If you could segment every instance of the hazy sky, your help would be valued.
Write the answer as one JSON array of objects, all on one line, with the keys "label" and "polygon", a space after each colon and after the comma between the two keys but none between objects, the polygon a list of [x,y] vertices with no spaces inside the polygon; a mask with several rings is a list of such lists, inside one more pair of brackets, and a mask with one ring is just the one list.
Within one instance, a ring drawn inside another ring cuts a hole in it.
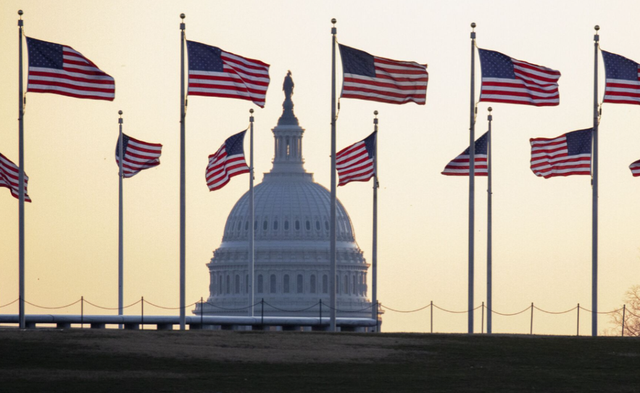
[{"label": "hazy sky", "polygon": [[[539,108],[520,105],[479,103],[476,136],[486,129],[487,106],[493,106],[493,269],[493,309],[503,313],[517,312],[532,304],[549,311],[564,311],[578,304],[591,309],[591,189],[588,175],[544,180],[531,173],[529,138],[556,136],[592,125],[593,77],[593,26],[599,23],[602,49],[640,61],[636,33],[640,4],[635,1],[349,1],[66,1],[4,0],[0,5],[0,87],[0,152],[18,163],[18,9],[23,9],[26,36],[72,46],[116,79],[116,99],[112,102],[82,100],[50,94],[27,94],[25,125],[25,164],[32,203],[26,206],[26,301],[52,307],[74,302],[82,296],[99,305],[117,308],[118,222],[118,178],[114,155],[118,129],[118,110],[124,110],[124,132],[138,139],[164,144],[160,166],[125,180],[125,305],[141,298],[167,307],[178,307],[179,237],[179,207],[180,13],[186,13],[186,38],[269,63],[271,82],[264,110],[245,101],[190,96],[187,117],[187,304],[208,296],[209,275],[206,265],[221,242],[226,216],[248,187],[248,175],[235,178],[221,191],[209,192],[203,177],[208,157],[227,137],[248,127],[249,108],[255,109],[257,182],[270,170],[273,153],[271,130],[282,112],[282,79],[290,69],[295,83],[295,112],[305,132],[303,142],[304,166],[328,189],[330,182],[330,138],[331,18],[337,18],[338,41],[378,56],[427,63],[430,78],[426,105],[397,105],[342,99],[337,128],[338,149],[370,135],[374,110],[379,110],[379,301],[394,309],[409,310],[433,303],[451,310],[467,309],[468,179],[441,176],[445,164],[469,146],[470,22],[477,22],[477,46],[561,71],[559,106]],[[639,179],[632,177],[628,165],[640,157],[640,106],[605,104],[600,125],[600,292],[599,311],[618,309],[626,289],[640,281]],[[18,298],[18,202],[5,188],[0,193],[0,306]],[[338,196],[349,212],[365,259],[371,260],[371,183],[353,183],[338,189]],[[486,178],[476,179],[476,305],[486,299]],[[429,311],[405,314],[385,312],[384,331],[429,331]],[[553,316],[536,312],[534,333],[575,334],[575,313]],[[434,312],[434,330],[466,333],[466,315]],[[529,313],[513,317],[494,316],[493,332],[529,332]],[[590,334],[590,314],[582,312],[581,333]],[[479,96],[480,65],[476,55],[476,101]],[[600,101],[603,95],[604,71],[600,57]],[[610,327],[604,314],[599,320],[600,331]],[[27,305],[27,313],[52,312]],[[79,306],[55,312],[79,314]],[[147,307],[144,312],[162,314],[168,311]],[[16,303],[0,313],[18,313]],[[86,313],[105,312],[86,306]],[[476,315],[476,330],[480,331],[480,314]]]}]

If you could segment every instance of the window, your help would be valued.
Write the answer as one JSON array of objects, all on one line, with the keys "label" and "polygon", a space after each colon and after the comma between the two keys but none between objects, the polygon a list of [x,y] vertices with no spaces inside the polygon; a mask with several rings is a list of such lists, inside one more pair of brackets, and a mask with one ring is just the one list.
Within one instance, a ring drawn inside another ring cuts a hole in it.
[{"label": "window", "polygon": [[330,230],[328,221],[325,221],[325,230],[328,231]]},{"label": "window", "polygon": [[248,221],[246,221],[245,224],[245,231],[248,231]]},{"label": "window", "polygon": [[238,221],[236,230],[238,231],[242,230],[241,229],[242,224],[241,221]]},{"label": "window", "polygon": [[218,277],[218,294],[222,294],[222,290],[223,280],[221,273]]},{"label": "window", "polygon": [[254,231],[257,231],[258,227],[258,222],[256,221],[258,220],[254,221]]},{"label": "window", "polygon": [[344,277],[344,294],[348,295],[349,293],[349,282],[348,277],[346,274]]},{"label": "window", "polygon": [[284,275],[284,293],[288,293],[290,292],[290,288],[289,275]]},{"label": "window", "polygon": [[270,293],[275,294],[276,292],[276,276],[272,274],[270,277]]},{"label": "window", "polygon": [[297,277],[297,293],[303,293],[303,277],[300,273]]},{"label": "window", "polygon": [[278,221],[274,221],[273,224],[273,230],[277,230],[278,228]]},{"label": "window", "polygon": [[322,292],[325,294],[329,293],[328,292],[328,279],[327,275],[323,275],[322,284]]},{"label": "window", "polygon": [[297,219],[295,222],[295,228],[296,230],[300,230],[300,223]]},{"label": "window", "polygon": [[316,221],[316,229],[319,230],[321,229],[321,226],[319,221]]},{"label": "window", "polygon": [[306,229],[308,232],[311,228],[310,220],[309,222],[307,219],[306,224]]},{"label": "window", "polygon": [[310,278],[310,293],[316,294],[316,277],[315,275],[311,275]]},{"label": "window", "polygon": [[226,277],[226,294],[229,294],[230,292],[230,277],[228,274]]},{"label": "window", "polygon": [[240,293],[240,277],[241,276],[237,275],[235,277],[235,293],[238,294]]},{"label": "window", "polygon": [[355,275],[351,278],[353,278],[352,293],[353,294],[355,295],[356,293],[357,284],[356,281],[357,279]]},{"label": "window", "polygon": [[258,290],[257,292],[261,294],[264,292],[264,288],[263,277],[264,276],[260,275],[258,277]]},{"label": "window", "polygon": [[289,230],[289,222],[287,219],[284,223],[284,228],[285,230]]},{"label": "window", "polygon": [[265,232],[268,228],[268,223],[266,219],[263,223],[263,230],[265,230]]}]

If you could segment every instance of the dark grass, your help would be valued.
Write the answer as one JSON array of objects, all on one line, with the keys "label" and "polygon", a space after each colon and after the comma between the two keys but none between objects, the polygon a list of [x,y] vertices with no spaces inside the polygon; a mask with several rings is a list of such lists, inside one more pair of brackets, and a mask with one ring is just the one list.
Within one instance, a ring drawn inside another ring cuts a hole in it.
[{"label": "dark grass", "polygon": [[[331,392],[579,392],[640,392],[640,342],[639,338],[457,335],[403,334],[346,334],[262,332],[139,332],[70,330],[66,331],[34,331],[0,330],[0,392]],[[312,338],[319,348],[340,343],[334,359],[324,357],[322,361],[286,361],[287,351]],[[280,355],[280,362],[273,363],[261,356],[239,360],[223,360],[225,354],[240,348],[269,348],[273,355]],[[133,353],[107,349],[102,343],[133,339],[154,347],[153,355],[144,351]],[[169,345],[193,345],[193,337],[212,352],[208,357],[173,355]],[[358,352],[369,345],[385,350],[380,356],[369,356],[361,361],[341,359],[341,354]],[[357,344],[350,343],[346,336],[357,340]],[[161,352],[165,345],[168,353]]]}]

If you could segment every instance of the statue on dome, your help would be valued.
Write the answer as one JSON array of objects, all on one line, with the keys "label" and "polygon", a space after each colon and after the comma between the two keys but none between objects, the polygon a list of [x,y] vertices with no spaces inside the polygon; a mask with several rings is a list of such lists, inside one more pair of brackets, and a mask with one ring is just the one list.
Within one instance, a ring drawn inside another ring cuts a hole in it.
[{"label": "statue on dome", "polygon": [[285,94],[285,100],[290,100],[292,95],[293,95],[294,83],[291,76],[291,71],[289,70],[284,80],[283,86],[283,90]]}]

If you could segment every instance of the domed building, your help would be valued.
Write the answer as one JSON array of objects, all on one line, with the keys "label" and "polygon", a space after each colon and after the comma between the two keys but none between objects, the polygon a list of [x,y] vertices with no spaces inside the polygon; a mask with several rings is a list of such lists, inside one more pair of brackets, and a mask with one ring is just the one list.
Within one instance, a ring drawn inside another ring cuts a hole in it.
[{"label": "domed building", "polygon": [[[321,311],[323,318],[330,315],[330,214],[331,198],[330,191],[313,180],[313,174],[305,171],[302,146],[303,129],[293,111],[293,82],[288,74],[284,84],[285,97],[282,115],[273,129],[274,139],[274,156],[272,169],[264,175],[263,181],[254,187],[255,291],[255,315],[291,317],[317,317]],[[250,316],[251,293],[250,282],[250,224],[251,218],[250,191],[239,199],[228,216],[221,245],[214,252],[208,267],[210,272],[210,294],[204,306],[204,315]],[[367,264],[356,241],[352,223],[344,207],[338,200],[336,229],[337,279],[337,318],[371,318],[371,303],[367,298]],[[194,312],[200,315],[200,306]]]}]

